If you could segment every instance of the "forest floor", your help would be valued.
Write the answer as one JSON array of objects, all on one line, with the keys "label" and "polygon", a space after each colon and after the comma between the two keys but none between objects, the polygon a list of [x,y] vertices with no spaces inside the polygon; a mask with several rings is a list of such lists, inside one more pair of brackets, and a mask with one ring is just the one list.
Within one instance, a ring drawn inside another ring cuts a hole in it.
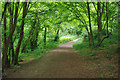
[{"label": "forest floor", "polygon": [[116,54],[110,59],[104,57],[104,52],[103,54],[101,50],[101,54],[93,56],[86,56],[86,57],[81,54],[74,49],[73,48],[72,46],[74,42],[78,40],[79,39],[75,39],[77,40],[71,41],[60,46],[48,52],[48,54],[47,54],[41,58],[24,64],[20,64],[20,69],[19,67],[16,71],[10,70],[12,69],[7,70],[7,78],[108,78],[112,77],[114,78],[118,78],[118,55]]}]

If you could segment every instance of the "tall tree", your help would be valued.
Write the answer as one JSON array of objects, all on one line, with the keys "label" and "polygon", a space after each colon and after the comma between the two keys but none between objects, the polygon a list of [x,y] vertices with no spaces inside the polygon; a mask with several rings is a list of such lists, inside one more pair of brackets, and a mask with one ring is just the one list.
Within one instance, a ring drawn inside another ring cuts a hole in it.
[{"label": "tall tree", "polygon": [[103,2],[102,10],[101,12],[100,6],[101,8],[101,3],[99,2],[97,2],[97,19],[98,31],[98,41],[97,45],[100,46],[99,44],[101,41],[102,33],[101,35],[102,31],[102,16],[104,9],[104,4]]},{"label": "tall tree", "polygon": [[44,44],[46,47],[46,39],[47,27],[45,27],[44,36]]},{"label": "tall tree", "polygon": [[14,33],[17,22],[18,14],[19,2],[17,2],[15,6],[15,11],[14,22],[13,27],[9,33],[8,39],[6,41],[6,45],[3,49],[3,53],[2,62],[2,66],[3,68],[7,67],[8,63],[8,59],[7,58],[8,55],[7,54],[10,41],[13,36],[13,32]]},{"label": "tall tree", "polygon": [[103,39],[102,38],[98,44],[99,47],[104,40],[105,39],[109,37],[108,24],[108,7],[107,6],[108,2],[106,2],[106,18],[107,30],[107,37],[106,35]]},{"label": "tall tree", "polygon": [[93,33],[92,32],[91,23],[90,12],[89,3],[87,1],[87,6],[88,12],[89,22],[90,34],[89,33],[90,39],[91,44],[92,42],[93,47],[95,47],[94,44]]},{"label": "tall tree", "polygon": [[24,31],[23,33],[24,29],[24,24],[25,18],[27,14],[27,11],[29,6],[27,6],[27,2],[24,2],[23,11],[22,22],[20,27],[21,27],[19,40],[18,43],[17,48],[16,46],[15,59],[14,64],[17,65],[18,63],[18,57],[21,44],[23,37],[23,35]]}]

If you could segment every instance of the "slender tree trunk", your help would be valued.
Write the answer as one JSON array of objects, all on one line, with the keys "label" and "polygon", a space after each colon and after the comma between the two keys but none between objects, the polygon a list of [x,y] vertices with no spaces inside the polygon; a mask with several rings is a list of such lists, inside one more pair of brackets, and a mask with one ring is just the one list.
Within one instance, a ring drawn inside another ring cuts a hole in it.
[{"label": "slender tree trunk", "polygon": [[108,25],[108,12],[107,1],[106,3],[106,18],[107,30],[107,36],[106,36],[99,42],[98,46],[100,46],[104,40],[104,39],[109,38]]},{"label": "slender tree trunk", "polygon": [[6,2],[4,6],[4,11],[2,12],[2,16],[0,22],[0,26],[4,15],[6,12],[7,5],[10,3]]},{"label": "slender tree trunk", "polygon": [[101,25],[100,21],[101,23],[100,18],[100,2],[98,2],[97,5],[98,10],[97,13],[97,18],[98,30],[98,44],[101,40],[100,31],[100,23]]},{"label": "slender tree trunk", "polygon": [[26,9],[27,5],[27,2],[25,2],[23,8],[23,15],[22,20],[23,18],[22,22],[21,27],[20,35],[18,43],[15,54],[15,59],[14,64],[17,65],[18,65],[18,57],[21,43],[23,38],[23,35],[24,31],[23,33],[24,29],[24,20],[27,14],[27,7]]},{"label": "slender tree trunk", "polygon": [[87,6],[89,19],[89,24],[90,32],[89,36],[90,34],[90,42],[91,42],[93,47],[96,47],[94,45],[94,41],[92,32],[91,23],[90,12],[89,3],[87,1]]},{"label": "slender tree trunk", "polygon": [[57,33],[55,37],[55,40],[53,41],[58,41],[59,35],[59,30],[58,28]]},{"label": "slender tree trunk", "polygon": [[101,41],[102,33],[101,35],[102,31],[102,23],[101,19],[102,21],[102,16],[104,9],[104,2],[102,7],[102,11],[101,13],[100,6],[100,2],[98,2],[97,5],[97,10],[98,8],[97,13],[97,19],[98,31],[98,41],[97,46],[101,46],[99,44]]},{"label": "slender tree trunk", "polygon": [[[112,25],[112,21],[111,24],[111,32],[110,32],[112,35],[113,26]],[[112,20],[113,22],[113,17]]]},{"label": "slender tree trunk", "polygon": [[7,54],[10,41],[13,36],[13,32],[14,33],[17,21],[17,17],[18,13],[19,2],[17,2],[17,4],[15,8],[15,12],[14,23],[13,27],[9,34],[8,39],[6,41],[6,47],[3,48],[3,54],[2,63],[3,69],[6,65],[6,60],[8,59],[4,58],[4,55],[8,56],[5,54]]},{"label": "slender tree trunk", "polygon": [[57,36],[59,33],[59,28],[57,31]]},{"label": "slender tree trunk", "polygon": [[107,28],[107,35],[109,35],[108,26],[108,9],[107,5],[108,3],[106,1],[106,16]]},{"label": "slender tree trunk", "polygon": [[11,44],[12,56],[12,64],[14,64],[14,51],[13,42],[12,40]]},{"label": "slender tree trunk", "polygon": [[[9,67],[8,59],[8,55],[7,52],[5,53],[3,53],[2,61],[4,62],[2,62],[3,68],[3,69],[7,67]],[[6,44],[7,46],[6,37],[6,12],[4,15],[4,36],[3,40],[4,42],[4,46],[3,51],[6,50]]]},{"label": "slender tree trunk", "polygon": [[[14,6],[14,2],[13,2],[13,6],[11,8],[11,5],[12,3],[8,4],[10,5],[8,9],[10,13],[10,24],[9,29],[11,33],[13,26],[13,18]],[[13,63],[14,57],[14,53],[13,42],[12,38],[11,38],[9,46],[9,61],[11,61],[11,54],[12,56],[12,65]]]},{"label": "slender tree trunk", "polygon": [[[31,50],[33,51],[35,48],[35,37],[33,38],[31,38],[30,41]],[[34,35],[35,34],[33,30],[32,29],[35,29],[36,22],[36,18],[32,26],[34,28],[31,29],[29,33],[30,35]]]},{"label": "slender tree trunk", "polygon": [[46,45],[46,36],[47,28],[45,26],[44,38],[44,45]]},{"label": "slender tree trunk", "polygon": [[37,30],[36,35],[35,46],[36,48],[37,46],[38,36],[38,32]]},{"label": "slender tree trunk", "polygon": [[39,18],[38,21],[36,30],[35,35],[36,33],[36,43],[35,44],[37,48],[38,36],[40,28],[39,23]]}]

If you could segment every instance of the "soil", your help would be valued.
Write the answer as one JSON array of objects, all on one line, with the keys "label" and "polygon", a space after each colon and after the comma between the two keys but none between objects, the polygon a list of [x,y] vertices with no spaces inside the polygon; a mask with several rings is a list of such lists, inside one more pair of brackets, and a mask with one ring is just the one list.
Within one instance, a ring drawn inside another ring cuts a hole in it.
[{"label": "soil", "polygon": [[39,59],[23,64],[20,65],[20,69],[19,67],[16,71],[10,70],[9,70],[5,73],[7,73],[7,78],[100,78],[101,76],[107,78],[112,78],[110,77],[117,78],[118,78],[118,62],[117,64],[118,58],[118,54],[111,55],[112,57],[107,58],[104,53],[105,52],[99,52],[102,53],[94,56],[84,56],[75,50],[72,46],[74,42],[78,40],[79,39],[75,39],[77,40],[71,41],[60,46],[50,51],[46,55]]}]

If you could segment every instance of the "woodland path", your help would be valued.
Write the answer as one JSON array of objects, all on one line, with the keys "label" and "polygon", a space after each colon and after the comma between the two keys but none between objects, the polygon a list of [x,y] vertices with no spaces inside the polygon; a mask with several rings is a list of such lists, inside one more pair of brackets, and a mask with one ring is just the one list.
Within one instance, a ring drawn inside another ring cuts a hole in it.
[{"label": "woodland path", "polygon": [[88,60],[84,60],[84,57],[75,50],[74,50],[72,46],[74,42],[78,40],[79,39],[75,39],[77,40],[71,41],[60,46],[48,52],[48,54],[41,58],[25,64],[20,66],[22,67],[15,72],[10,73],[7,77],[10,78],[99,78],[100,76],[100,74],[102,70],[99,66],[97,67],[91,62],[93,61]]}]

